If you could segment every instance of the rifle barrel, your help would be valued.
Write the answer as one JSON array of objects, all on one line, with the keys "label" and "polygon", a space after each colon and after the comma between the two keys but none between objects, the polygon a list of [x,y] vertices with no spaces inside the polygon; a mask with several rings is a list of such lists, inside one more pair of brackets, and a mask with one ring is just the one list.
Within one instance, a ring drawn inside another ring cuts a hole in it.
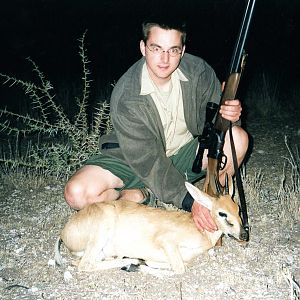
[{"label": "rifle barrel", "polygon": [[236,43],[233,53],[230,65],[229,74],[239,72],[240,66],[241,57],[243,52],[244,46],[248,31],[254,8],[255,2],[257,0],[248,0],[244,15]]}]

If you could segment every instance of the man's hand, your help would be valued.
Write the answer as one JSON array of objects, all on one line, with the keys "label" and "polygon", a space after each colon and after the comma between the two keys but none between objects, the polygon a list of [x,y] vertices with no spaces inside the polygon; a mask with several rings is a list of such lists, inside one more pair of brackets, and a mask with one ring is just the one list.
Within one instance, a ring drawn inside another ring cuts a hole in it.
[{"label": "man's hand", "polygon": [[218,229],[210,214],[210,211],[205,207],[195,201],[194,202],[191,210],[194,221],[198,229],[202,231],[205,230],[212,232],[216,231]]},{"label": "man's hand", "polygon": [[223,118],[232,122],[235,122],[239,120],[240,118],[242,109],[240,101],[237,99],[233,100],[226,100],[224,105],[221,105],[220,110],[221,111],[219,111]]}]

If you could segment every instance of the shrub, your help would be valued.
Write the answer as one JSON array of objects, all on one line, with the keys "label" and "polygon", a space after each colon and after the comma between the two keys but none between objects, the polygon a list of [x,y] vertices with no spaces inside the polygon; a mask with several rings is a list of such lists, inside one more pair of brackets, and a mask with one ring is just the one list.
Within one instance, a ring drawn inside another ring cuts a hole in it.
[{"label": "shrub", "polygon": [[8,174],[10,171],[14,173],[17,171],[28,175],[31,171],[37,174],[42,174],[47,177],[62,178],[66,178],[76,170],[81,164],[86,159],[99,151],[99,139],[101,135],[109,132],[112,128],[109,117],[109,103],[106,101],[99,102],[99,105],[94,110],[92,114],[92,119],[89,123],[89,118],[87,110],[91,85],[90,72],[88,67],[89,63],[85,46],[86,31],[82,36],[79,40],[79,53],[81,60],[83,69],[82,84],[82,95],[79,97],[75,97],[75,105],[77,110],[73,118],[68,116],[56,99],[53,87],[32,59],[27,59],[32,66],[33,73],[37,75],[38,83],[24,81],[8,75],[0,73],[0,77],[4,80],[4,84],[8,84],[10,87],[17,86],[21,87],[30,100],[32,107],[31,113],[24,115],[12,112],[5,109],[0,109],[0,129],[10,140],[13,136],[15,146],[12,147],[10,141],[5,147],[0,161],[3,173]]}]

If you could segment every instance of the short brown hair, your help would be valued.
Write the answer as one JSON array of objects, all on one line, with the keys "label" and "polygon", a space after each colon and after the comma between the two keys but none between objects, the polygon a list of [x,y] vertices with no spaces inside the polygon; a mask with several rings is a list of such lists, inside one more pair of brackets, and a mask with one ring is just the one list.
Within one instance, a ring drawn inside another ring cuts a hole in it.
[{"label": "short brown hair", "polygon": [[179,31],[182,35],[181,34],[182,45],[185,45],[186,39],[186,24],[175,21],[174,20],[170,21],[159,19],[154,19],[150,20],[147,20],[142,23],[142,30],[143,40],[146,44],[147,39],[148,41],[150,31],[152,27],[159,27],[166,30],[175,30]]}]

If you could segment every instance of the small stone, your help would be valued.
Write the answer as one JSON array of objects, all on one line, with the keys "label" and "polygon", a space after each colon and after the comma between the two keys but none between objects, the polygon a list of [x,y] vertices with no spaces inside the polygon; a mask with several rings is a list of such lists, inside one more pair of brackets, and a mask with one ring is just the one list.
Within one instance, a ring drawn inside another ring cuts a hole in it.
[{"label": "small stone", "polygon": [[35,293],[38,291],[38,288],[33,286],[34,287],[31,287],[28,291],[28,292]]},{"label": "small stone", "polygon": [[72,275],[69,271],[65,271],[64,274],[64,281],[66,282],[70,282],[68,281],[72,280],[73,276]]},{"label": "small stone", "polygon": [[56,265],[55,260],[53,259],[49,259],[47,265],[50,267],[55,267]]}]

